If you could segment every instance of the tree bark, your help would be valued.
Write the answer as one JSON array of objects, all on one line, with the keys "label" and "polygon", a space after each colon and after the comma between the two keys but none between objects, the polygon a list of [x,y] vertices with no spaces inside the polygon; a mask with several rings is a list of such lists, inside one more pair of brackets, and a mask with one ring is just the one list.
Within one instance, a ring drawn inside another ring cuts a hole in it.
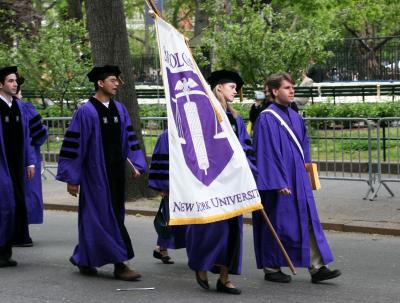
[{"label": "tree bark", "polygon": [[[89,37],[91,45],[91,52],[94,66],[101,66],[107,64],[119,66],[122,72],[121,76],[125,83],[121,88],[116,98],[125,105],[132,119],[132,124],[143,151],[145,151],[141,129],[141,125],[139,117],[139,107],[136,94],[133,73],[133,61],[129,50],[128,39],[124,9],[122,0],[86,0],[85,3],[87,18],[87,24],[89,32]],[[143,178],[134,182],[136,186],[127,186],[128,197],[132,198],[147,195],[149,192],[147,188],[147,181]],[[128,179],[129,184],[133,183]]]},{"label": "tree bark", "polygon": [[82,6],[82,1],[80,0],[68,0],[68,8],[67,13],[68,19],[74,19],[80,21],[83,19]]},{"label": "tree bark", "polygon": [[201,8],[201,5],[205,3],[207,1],[205,0],[195,0],[195,18],[194,35],[195,37],[199,35],[202,31],[208,24],[208,16],[206,11]]}]

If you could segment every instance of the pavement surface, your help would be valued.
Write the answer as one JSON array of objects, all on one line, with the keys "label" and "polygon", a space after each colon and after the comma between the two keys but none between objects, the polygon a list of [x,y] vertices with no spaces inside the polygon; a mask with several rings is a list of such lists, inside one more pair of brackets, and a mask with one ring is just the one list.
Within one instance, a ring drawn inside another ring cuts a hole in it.
[{"label": "pavement surface", "polygon": [[[372,201],[363,199],[368,188],[365,182],[328,180],[321,180],[322,189],[314,192],[319,213],[320,219],[325,229],[338,231],[367,233],[400,236],[400,183],[391,183],[387,184],[396,196],[391,197],[385,188],[381,188],[376,199]],[[48,173],[45,174],[49,178],[43,182],[43,191],[44,201],[46,209],[77,211],[78,199],[69,195],[66,190],[66,184],[57,181]],[[139,214],[143,215],[154,216],[159,206],[160,198],[157,197],[152,199],[141,199],[131,202],[126,203],[127,214]],[[250,213],[245,216],[245,223],[251,223]]]},{"label": "pavement surface", "polygon": [[[172,265],[165,265],[151,256],[156,238],[151,217],[139,216],[126,216],[126,226],[132,238],[136,256],[129,264],[143,275],[141,282],[125,282],[112,279],[112,265],[100,268],[98,277],[87,277],[80,275],[75,267],[67,262],[77,241],[77,214],[73,212],[45,211],[45,224],[31,226],[31,235],[34,241],[34,248],[14,248],[14,257],[19,263],[18,267],[0,269],[0,303],[53,303],[68,302],[72,303],[133,302],[191,302],[280,302],[312,303],[337,302],[389,303],[400,302],[399,254],[400,237],[351,233],[327,232],[327,237],[336,259],[330,268],[340,268],[343,273],[340,278],[321,284],[311,284],[308,272],[304,269],[299,269],[291,284],[280,284],[264,281],[262,271],[256,269],[253,247],[252,230],[250,225],[244,225],[243,275],[229,277],[242,291],[242,295],[236,296],[217,293],[214,286],[218,277],[209,273],[209,279],[212,290],[208,291],[202,289],[196,284],[193,272],[188,268],[185,249],[169,252],[176,263]],[[117,288],[138,288],[140,287],[155,287],[155,290],[116,291]]]}]

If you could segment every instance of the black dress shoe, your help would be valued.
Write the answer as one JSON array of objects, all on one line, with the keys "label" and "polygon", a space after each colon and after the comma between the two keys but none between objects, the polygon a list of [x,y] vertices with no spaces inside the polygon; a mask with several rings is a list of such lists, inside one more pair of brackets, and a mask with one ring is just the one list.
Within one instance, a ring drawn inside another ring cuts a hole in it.
[{"label": "black dress shoe", "polygon": [[71,264],[78,267],[80,274],[88,276],[93,276],[98,274],[96,273],[98,273],[96,268],[87,266],[80,266],[74,261],[72,257],[71,256],[69,260]]},{"label": "black dress shoe", "polygon": [[14,260],[10,258],[11,259],[6,260],[2,259],[0,259],[0,268],[7,267],[13,267],[17,266],[17,262]]},{"label": "black dress shoe", "polygon": [[238,288],[231,288],[226,286],[230,281],[225,282],[225,284],[220,281],[222,280],[218,279],[216,287],[218,292],[222,292],[224,293],[237,295],[241,294],[241,290]]},{"label": "black dress shoe", "polygon": [[317,272],[311,275],[311,279],[312,283],[318,283],[326,280],[333,279],[340,276],[341,275],[341,271],[339,270],[331,270],[325,266],[322,266]]},{"label": "black dress shoe", "polygon": [[196,278],[196,280],[199,285],[203,288],[207,290],[211,289],[210,288],[209,285],[208,280],[202,280],[199,275],[199,272],[197,271],[195,272]]},{"label": "black dress shoe", "polygon": [[268,281],[282,283],[290,283],[291,281],[291,276],[286,274],[281,271],[277,271],[279,272],[267,273],[265,273],[265,275],[264,279]]},{"label": "black dress shoe", "polygon": [[32,242],[20,243],[16,243],[11,246],[15,247],[33,247],[33,242],[31,241]]},{"label": "black dress shoe", "polygon": [[162,253],[156,250],[153,250],[153,257],[160,260],[165,264],[174,264],[174,261],[172,261],[170,256],[166,255],[167,256],[162,255]]}]

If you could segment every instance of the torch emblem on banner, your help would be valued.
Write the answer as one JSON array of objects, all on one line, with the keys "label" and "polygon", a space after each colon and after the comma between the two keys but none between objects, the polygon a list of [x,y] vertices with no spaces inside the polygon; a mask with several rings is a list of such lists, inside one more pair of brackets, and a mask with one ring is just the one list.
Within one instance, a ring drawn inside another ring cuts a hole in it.
[{"label": "torch emblem on banner", "polygon": [[[194,72],[190,70],[186,71],[172,72],[169,68],[165,68],[168,75],[168,84],[169,88],[172,112],[178,137],[177,138],[182,150],[187,166],[192,172],[203,184],[208,185],[221,173],[228,163],[233,155],[233,151],[226,136],[225,132],[218,120],[215,111],[208,98],[209,98],[198,75]],[[219,150],[224,150],[226,153],[220,153]]]},{"label": "torch emblem on banner", "polygon": [[[209,164],[207,152],[199,115],[196,103],[190,100],[190,94],[204,94],[204,92],[197,90],[190,90],[198,86],[198,85],[193,79],[189,78],[183,78],[178,81],[175,87],[175,91],[183,91],[177,94],[176,98],[183,96],[187,99],[184,105],[184,111],[187,118],[190,134],[193,141],[194,150],[199,168],[204,171],[205,175],[207,175],[207,170],[210,166]],[[186,144],[185,138],[180,137],[181,144]],[[176,103],[177,99],[172,100]],[[181,120],[177,116],[177,120]],[[179,112],[176,113],[179,115]]]}]

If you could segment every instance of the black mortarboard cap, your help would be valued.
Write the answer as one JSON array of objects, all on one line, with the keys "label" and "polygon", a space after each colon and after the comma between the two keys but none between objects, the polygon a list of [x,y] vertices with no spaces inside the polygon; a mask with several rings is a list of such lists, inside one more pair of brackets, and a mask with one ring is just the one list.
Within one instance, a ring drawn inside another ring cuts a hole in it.
[{"label": "black mortarboard cap", "polygon": [[88,78],[90,82],[95,82],[99,80],[103,80],[107,77],[111,75],[115,75],[117,78],[121,73],[121,71],[118,66],[106,65],[105,66],[97,67],[93,67],[93,68],[87,75]]},{"label": "black mortarboard cap", "polygon": [[233,71],[223,70],[219,70],[211,73],[210,78],[209,76],[207,80],[211,87],[211,89],[214,89],[216,85],[221,84],[223,84],[233,82],[237,84],[236,90],[239,91],[242,87],[244,83],[242,79],[238,73]]},{"label": "black mortarboard cap", "polygon": [[4,67],[0,68],[0,78],[4,78],[9,75],[15,73],[13,74],[17,74],[17,66],[7,66],[9,67]]}]

